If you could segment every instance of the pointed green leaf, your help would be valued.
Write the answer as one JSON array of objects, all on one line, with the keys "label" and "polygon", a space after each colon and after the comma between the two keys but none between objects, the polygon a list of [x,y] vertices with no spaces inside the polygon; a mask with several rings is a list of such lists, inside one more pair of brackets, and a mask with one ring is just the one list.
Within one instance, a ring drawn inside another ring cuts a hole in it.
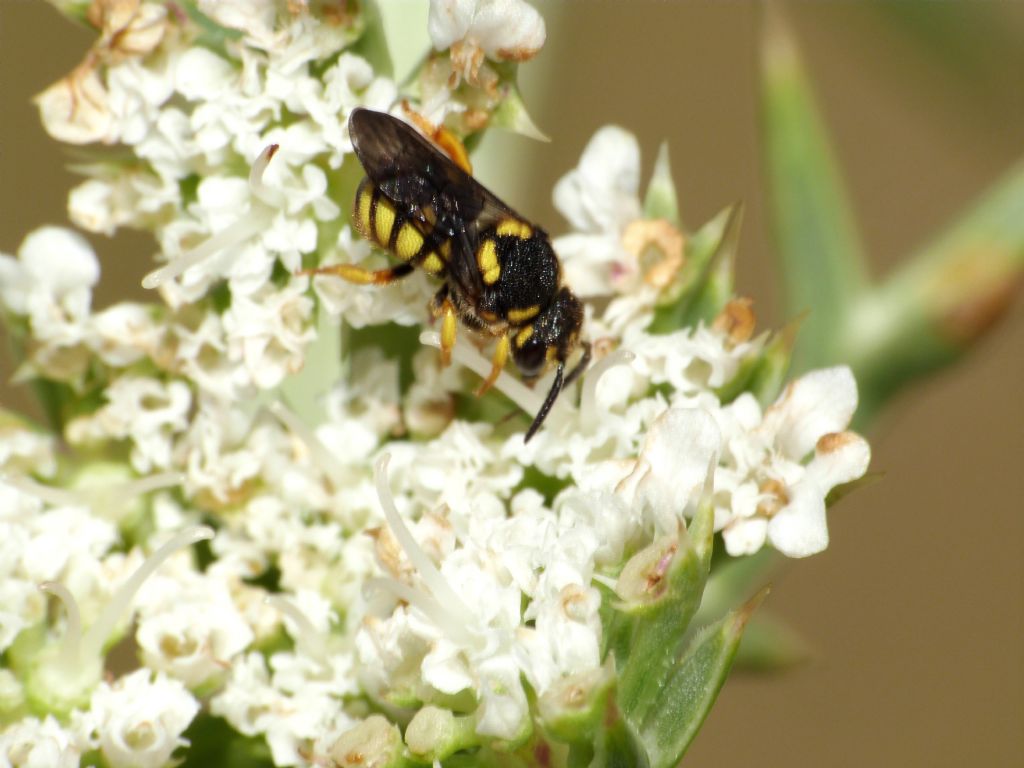
[{"label": "pointed green leaf", "polygon": [[551,140],[536,125],[526,109],[525,103],[513,76],[505,86],[506,91],[500,103],[492,114],[491,124],[537,140],[546,142]]},{"label": "pointed green leaf", "polygon": [[615,659],[620,670],[617,703],[626,722],[638,723],[655,704],[668,677],[672,675],[679,649],[682,645],[692,618],[699,606],[709,571],[713,542],[714,511],[710,475],[705,491],[688,528],[676,540],[666,537],[657,541],[630,560],[620,576],[617,591],[624,602],[621,611],[633,618],[627,655]]},{"label": "pointed green leaf", "polygon": [[732,295],[732,271],[738,244],[743,207],[737,204],[722,211],[690,237],[685,249],[685,258],[683,266],[672,283],[662,292],[649,329],[650,333],[670,333],[700,320],[711,321]]},{"label": "pointed green leaf", "polygon": [[667,142],[663,142],[660,147],[645,197],[643,211],[646,219],[662,219],[679,228],[680,224],[677,195],[671,172]]},{"label": "pointed green leaf", "polygon": [[771,338],[763,350],[756,367],[747,383],[746,390],[755,396],[763,407],[770,405],[779,395],[791,367],[792,356],[798,333],[803,321],[803,317],[795,319],[773,334]]},{"label": "pointed green leaf", "polygon": [[749,617],[767,594],[765,589],[740,609],[697,634],[687,649],[676,661],[659,692],[655,701],[640,722],[627,721],[627,725],[633,729],[634,737],[645,753],[651,768],[672,768],[677,765],[701,726],[725,681]]},{"label": "pointed green leaf", "polygon": [[766,175],[774,216],[774,235],[782,266],[787,311],[792,317],[809,309],[813,316],[797,347],[797,370],[804,370],[831,358],[839,331],[849,307],[865,283],[862,251],[836,163],[795,45],[777,7],[770,5],[765,16],[762,50],[762,112]]}]

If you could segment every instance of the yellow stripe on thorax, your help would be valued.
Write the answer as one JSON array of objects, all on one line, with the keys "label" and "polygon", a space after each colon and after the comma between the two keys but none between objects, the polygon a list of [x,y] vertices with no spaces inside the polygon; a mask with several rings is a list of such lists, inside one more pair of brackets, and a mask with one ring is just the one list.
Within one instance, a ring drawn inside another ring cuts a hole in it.
[{"label": "yellow stripe on thorax", "polygon": [[524,309],[510,309],[507,313],[507,318],[511,324],[518,325],[534,317],[540,312],[540,305],[534,305]]},{"label": "yellow stripe on thorax", "polygon": [[525,222],[517,219],[508,218],[501,221],[496,228],[496,234],[500,236],[514,236],[522,239],[526,239],[532,236],[532,227]]},{"label": "yellow stripe on thorax", "polygon": [[477,251],[477,261],[484,283],[490,285],[494,283],[499,279],[501,270],[498,259],[495,241],[489,237],[483,241]]}]

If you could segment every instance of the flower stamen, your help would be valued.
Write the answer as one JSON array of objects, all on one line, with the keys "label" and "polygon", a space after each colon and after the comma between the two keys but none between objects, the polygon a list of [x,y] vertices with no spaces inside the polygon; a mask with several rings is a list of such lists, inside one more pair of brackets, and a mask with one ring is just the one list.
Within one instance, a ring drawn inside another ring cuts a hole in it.
[{"label": "flower stamen", "polygon": [[201,263],[218,252],[239,244],[265,229],[272,211],[282,205],[283,199],[278,191],[269,189],[263,181],[263,175],[270,161],[277,152],[279,145],[271,144],[263,150],[250,169],[249,186],[253,202],[248,212],[229,226],[213,235],[192,250],[186,252],[176,259],[149,273],[142,279],[142,288],[154,289],[181,275],[190,268]]},{"label": "flower stamen", "polygon": [[269,412],[276,418],[302,442],[310,452],[317,466],[327,477],[335,489],[343,488],[342,468],[312,429],[307,425],[292,411],[279,401],[274,401],[267,406]]},{"label": "flower stamen", "polygon": [[320,632],[303,612],[290,600],[279,594],[271,594],[264,599],[265,603],[275,608],[290,619],[296,626],[296,630],[293,635],[297,649],[318,663],[325,672],[329,670],[327,647],[327,638]]},{"label": "flower stamen", "polygon": [[390,590],[409,602],[422,606],[425,599],[434,605],[427,614],[443,619],[437,624],[464,643],[471,639],[464,629],[475,624],[473,614],[451,587],[437,568],[416,541],[402,519],[396,507],[387,482],[387,466],[391,456],[385,452],[375,463],[374,473],[379,498],[384,516],[396,539],[429,591],[430,595],[412,594],[417,591],[398,583],[387,585]]}]

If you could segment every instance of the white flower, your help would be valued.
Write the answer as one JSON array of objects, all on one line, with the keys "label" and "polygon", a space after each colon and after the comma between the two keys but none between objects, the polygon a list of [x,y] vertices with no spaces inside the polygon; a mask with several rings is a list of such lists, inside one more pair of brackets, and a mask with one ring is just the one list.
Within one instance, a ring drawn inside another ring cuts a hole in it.
[{"label": "white flower", "polygon": [[0,472],[11,473],[30,473],[42,476],[51,476],[56,468],[53,437],[44,433],[29,429],[15,421],[0,417]]},{"label": "white flower", "polygon": [[100,749],[107,764],[114,768],[163,768],[169,761],[173,750],[188,743],[181,735],[199,711],[199,704],[180,682],[143,668],[110,683],[102,682],[92,694],[89,711],[73,713],[73,728],[95,748]]},{"label": "white flower", "polygon": [[656,535],[674,535],[683,514],[696,501],[709,470],[717,459],[721,446],[721,434],[712,417],[704,411],[685,409],[668,409],[652,424],[646,435],[634,469],[619,485],[618,490],[641,511],[649,515],[656,528]]},{"label": "white flower", "polygon": [[59,227],[44,226],[27,235],[20,246],[17,259],[0,254],[0,296],[9,311],[30,318],[35,333],[44,339],[58,336],[56,329],[67,323],[74,323],[82,320],[88,315],[91,301],[91,292],[99,277],[99,263],[89,243],[75,231]]},{"label": "white flower", "polygon": [[95,69],[84,70],[79,68],[38,95],[34,99],[40,111],[40,118],[48,133],[55,139],[73,144],[85,144],[94,142],[113,143],[116,139],[116,120],[107,103],[107,92]]},{"label": "white flower", "polygon": [[65,729],[52,715],[48,715],[42,720],[29,717],[8,725],[0,732],[0,765],[4,768],[78,768],[82,750],[74,733]]},{"label": "white flower", "polygon": [[233,601],[224,583],[208,574],[200,575],[188,569],[172,576],[165,574],[151,578],[139,595],[139,615],[136,637],[144,663],[152,670],[166,672],[192,689],[222,674],[226,666],[252,642],[254,635]]},{"label": "white flower", "polygon": [[258,431],[251,431],[253,420],[250,415],[212,399],[203,399],[193,417],[187,432],[177,443],[176,450],[180,455],[176,459],[177,466],[183,466],[186,473],[185,489],[189,496],[206,496],[206,503],[230,504],[243,495],[248,484],[255,482],[265,468],[271,466],[278,457],[274,440],[260,440]]},{"label": "white flower", "polygon": [[[665,219],[645,219],[639,195],[640,151],[635,135],[615,126],[607,126],[597,131],[584,150],[578,166],[560,179],[554,190],[554,204],[569,221],[573,231],[554,239],[553,244],[563,261],[567,282],[578,295],[589,298],[610,297],[610,301],[599,303],[588,323],[592,337],[608,336],[626,341],[650,324],[655,303],[661,291],[673,281],[684,263],[685,235],[674,225]],[[655,179],[669,174],[667,154],[663,153],[655,166]]]},{"label": "white flower", "polygon": [[637,356],[634,366],[643,377],[654,384],[668,383],[674,391],[673,399],[698,397],[727,384],[738,374],[744,362],[756,356],[764,346],[766,336],[762,335],[749,340],[734,342],[726,331],[700,323],[694,328],[685,328],[665,334],[630,333],[624,344]]},{"label": "white flower", "polygon": [[104,362],[114,367],[125,367],[146,358],[157,358],[165,328],[156,321],[152,308],[136,303],[122,302],[93,315],[91,327],[92,334],[88,341],[89,345]]},{"label": "white flower", "polygon": [[[790,384],[777,402],[768,408],[762,417],[756,402],[746,393],[721,412],[720,424],[727,436],[723,469],[716,476],[716,491],[727,492],[718,496],[716,526],[722,527],[727,550],[733,555],[755,553],[767,539],[782,553],[792,557],[803,557],[822,551],[829,544],[824,504],[828,492],[836,485],[856,479],[866,472],[870,459],[870,449],[864,438],[846,430],[857,404],[857,389],[851,371],[843,366],[811,372]],[[723,509],[721,499],[731,499]]]},{"label": "white flower", "polygon": [[534,8],[522,0],[431,0],[428,21],[428,31],[435,48],[439,51],[451,48],[453,68],[471,82],[475,81],[484,55],[495,61],[507,60],[524,61],[533,57],[544,44],[546,33],[543,19]]},{"label": "white flower", "polygon": [[632,259],[622,244],[622,235],[628,224],[642,216],[639,197],[640,165],[639,145],[634,135],[616,126],[607,126],[598,130],[588,143],[577,166],[557,182],[553,195],[555,207],[566,217],[575,232],[555,239],[553,245],[563,260],[567,281],[578,295],[585,297],[608,295],[614,291],[612,281]]},{"label": "white flower", "polygon": [[114,380],[105,391],[107,404],[89,416],[77,419],[69,423],[67,430],[68,440],[79,443],[102,439],[130,439],[132,443],[131,465],[141,474],[156,468],[168,468],[171,463],[173,437],[185,429],[188,422],[187,415],[192,403],[191,394],[187,385],[180,381],[167,381],[126,375]]},{"label": "white flower", "polygon": [[250,296],[234,295],[231,306],[221,319],[227,336],[227,353],[230,361],[241,362],[256,388],[267,389],[276,386],[287,374],[299,371],[304,363],[303,350],[316,334],[310,323],[314,302],[305,293],[305,280],[293,280],[282,290],[274,290],[269,284],[257,294]]},{"label": "white flower", "polygon": [[275,765],[305,765],[310,748],[325,731],[343,730],[354,722],[342,707],[342,698],[356,693],[350,656],[343,654],[331,654],[325,665],[318,661],[291,653],[276,653],[268,660],[258,653],[251,653],[233,663],[228,684],[211,701],[211,712],[224,718],[241,733],[252,736],[261,734],[267,739]]},{"label": "white flower", "polygon": [[856,383],[849,368],[842,366],[812,372],[791,383],[777,402],[766,411],[760,432],[773,436],[773,443],[783,456],[798,462],[813,450],[815,455],[806,466],[803,476],[789,486],[790,501],[778,511],[769,523],[768,536],[774,547],[792,557],[802,557],[822,551],[829,543],[825,515],[825,497],[834,486],[859,478],[866,472],[870,461],[870,449],[866,441],[855,433],[846,431],[857,405]]}]

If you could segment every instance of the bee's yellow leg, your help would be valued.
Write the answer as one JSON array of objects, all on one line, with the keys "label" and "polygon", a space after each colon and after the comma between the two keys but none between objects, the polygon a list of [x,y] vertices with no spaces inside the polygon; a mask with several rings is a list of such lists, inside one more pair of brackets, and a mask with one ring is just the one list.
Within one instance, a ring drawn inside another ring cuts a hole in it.
[{"label": "bee's yellow leg", "polygon": [[454,133],[442,125],[435,125],[424,116],[412,109],[408,102],[403,100],[402,106],[406,113],[420,130],[425,134],[459,167],[472,176],[472,166],[467,152],[464,145]]},{"label": "bee's yellow leg", "polygon": [[441,362],[442,366],[448,366],[451,361],[451,351],[455,345],[456,341],[457,318],[454,306],[449,298],[445,298],[439,309],[439,314],[442,319],[440,337],[440,342]]},{"label": "bee's yellow leg", "polygon": [[489,390],[494,384],[504,368],[507,360],[510,346],[508,335],[504,335],[498,341],[492,357],[492,367],[490,372],[486,379],[482,382],[475,392],[476,397],[481,396]]},{"label": "bee's yellow leg", "polygon": [[338,264],[318,268],[302,270],[296,274],[303,275],[333,275],[352,283],[364,285],[370,284],[381,285],[387,285],[413,272],[413,266],[409,264],[400,264],[390,268],[378,270],[372,270],[352,264]]}]

